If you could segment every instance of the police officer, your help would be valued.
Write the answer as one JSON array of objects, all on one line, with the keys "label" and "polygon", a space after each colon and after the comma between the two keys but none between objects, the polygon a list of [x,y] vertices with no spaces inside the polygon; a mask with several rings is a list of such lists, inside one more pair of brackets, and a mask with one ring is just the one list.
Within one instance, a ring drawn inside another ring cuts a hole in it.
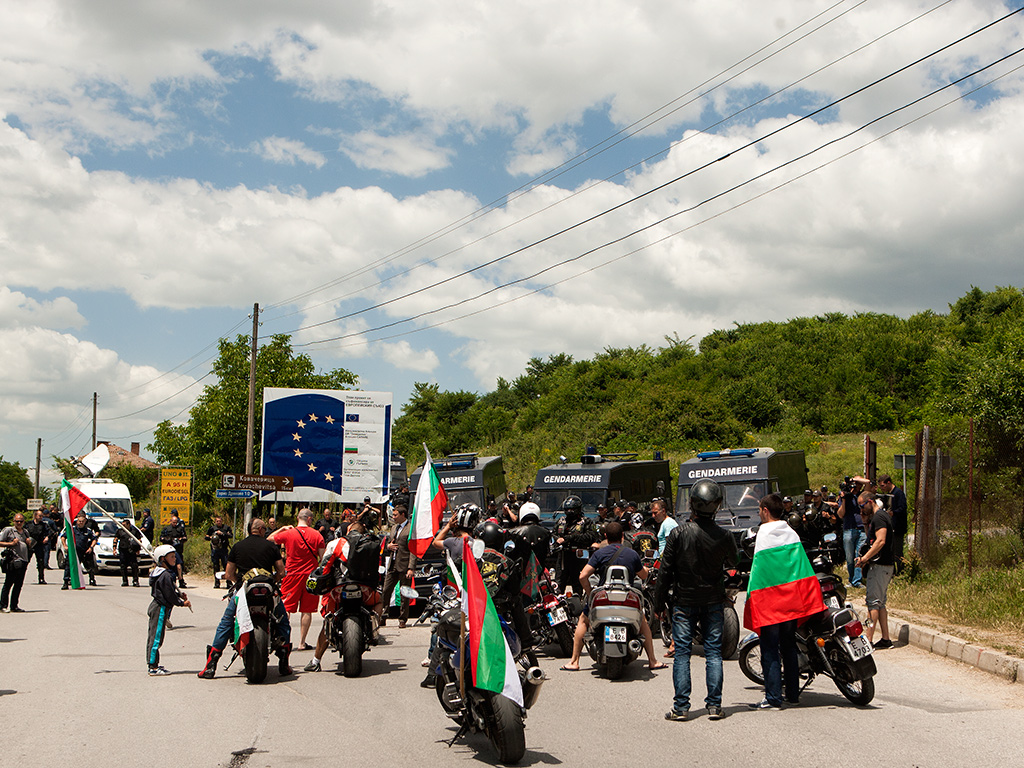
[{"label": "police officer", "polygon": [[563,501],[562,507],[565,517],[556,525],[554,535],[556,544],[560,545],[561,549],[559,560],[560,571],[559,576],[559,586],[563,591],[569,586],[578,594],[583,591],[579,581],[579,574],[589,558],[589,554],[583,557],[577,556],[577,550],[589,550],[597,540],[597,532],[592,521],[585,517],[581,498],[572,494]]},{"label": "police officer", "polygon": [[233,534],[232,528],[224,523],[220,516],[215,516],[213,523],[207,530],[205,537],[210,543],[211,551],[211,561],[214,574],[214,589],[220,589],[220,581],[217,574],[226,568],[227,557]]},{"label": "police officer", "polygon": [[155,521],[149,508],[143,508],[143,516],[140,525],[141,531],[150,543],[152,543],[155,530]]},{"label": "police officer", "polygon": [[139,587],[139,571],[138,554],[141,549],[141,531],[127,518],[122,518],[120,527],[116,530],[113,545],[113,553],[118,556],[120,571],[122,578],[122,587],[129,587],[128,573],[131,569],[133,587]]},{"label": "police officer", "polygon": [[[87,525],[87,517],[84,511],[79,511],[71,528],[72,535],[67,543],[68,547],[74,547],[79,561],[83,565],[92,558],[92,550],[96,541]],[[65,557],[63,590],[70,589],[70,571],[71,557]],[[93,572],[89,569],[89,586],[96,586]]]},{"label": "police officer", "polygon": [[184,561],[183,548],[188,535],[184,524],[180,519],[176,511],[171,513],[170,523],[161,530],[160,539],[161,543],[173,545],[177,555],[176,569],[180,588],[188,587],[183,578],[184,568]]}]

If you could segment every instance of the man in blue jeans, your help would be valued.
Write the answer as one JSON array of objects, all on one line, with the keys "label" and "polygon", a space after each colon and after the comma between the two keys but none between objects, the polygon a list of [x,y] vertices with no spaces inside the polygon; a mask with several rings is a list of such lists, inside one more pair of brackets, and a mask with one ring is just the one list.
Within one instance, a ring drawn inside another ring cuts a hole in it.
[{"label": "man in blue jeans", "polygon": [[707,694],[705,702],[710,720],[723,718],[722,706],[723,669],[721,652],[726,596],[724,576],[726,568],[737,563],[737,551],[732,536],[714,522],[714,516],[724,497],[720,484],[707,479],[699,481],[691,488],[689,502],[692,518],[669,532],[661,560],[654,608],[660,617],[670,605],[675,650],[673,669],[674,697],[672,710],[664,715],[667,720],[686,721],[689,712],[691,687],[690,662],[693,639],[698,626],[702,629],[706,671]]},{"label": "man in blue jeans", "polygon": [[843,542],[850,585],[856,587],[862,586],[862,572],[860,567],[855,564],[861,547],[866,541],[863,523],[857,503],[857,498],[852,481],[841,484],[837,513],[842,519],[843,525]]}]

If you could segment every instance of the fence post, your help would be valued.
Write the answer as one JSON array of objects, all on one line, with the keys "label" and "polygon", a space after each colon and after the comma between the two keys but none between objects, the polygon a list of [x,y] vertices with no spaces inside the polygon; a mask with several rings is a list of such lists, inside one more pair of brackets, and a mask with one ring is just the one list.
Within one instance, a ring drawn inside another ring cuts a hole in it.
[{"label": "fence post", "polygon": [[974,421],[973,417],[969,419],[969,462],[968,471],[969,475],[968,480],[968,575],[971,576],[973,571],[973,504],[974,482],[973,475],[974,453]]}]

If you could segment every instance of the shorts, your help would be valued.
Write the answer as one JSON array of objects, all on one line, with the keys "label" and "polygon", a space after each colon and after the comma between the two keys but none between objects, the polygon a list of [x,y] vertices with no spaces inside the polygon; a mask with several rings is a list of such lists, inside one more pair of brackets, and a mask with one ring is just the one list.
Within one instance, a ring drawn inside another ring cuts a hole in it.
[{"label": "shorts", "polygon": [[879,609],[886,606],[887,590],[894,573],[894,565],[880,565],[872,563],[868,569],[866,580],[866,602],[868,609]]},{"label": "shorts", "polygon": [[316,611],[318,602],[318,596],[309,593],[305,586],[309,573],[299,575],[286,574],[282,582],[281,591],[285,610],[289,613],[312,613]]}]

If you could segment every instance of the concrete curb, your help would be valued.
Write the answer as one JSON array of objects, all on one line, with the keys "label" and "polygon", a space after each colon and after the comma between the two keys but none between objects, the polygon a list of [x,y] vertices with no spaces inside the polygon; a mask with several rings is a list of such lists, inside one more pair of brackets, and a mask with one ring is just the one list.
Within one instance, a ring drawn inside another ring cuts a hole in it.
[{"label": "concrete curb", "polygon": [[1008,681],[1024,685],[1024,660],[930,629],[914,625],[890,615],[889,619],[890,635],[898,642],[915,646],[933,654],[976,667],[981,670],[998,676]]}]

